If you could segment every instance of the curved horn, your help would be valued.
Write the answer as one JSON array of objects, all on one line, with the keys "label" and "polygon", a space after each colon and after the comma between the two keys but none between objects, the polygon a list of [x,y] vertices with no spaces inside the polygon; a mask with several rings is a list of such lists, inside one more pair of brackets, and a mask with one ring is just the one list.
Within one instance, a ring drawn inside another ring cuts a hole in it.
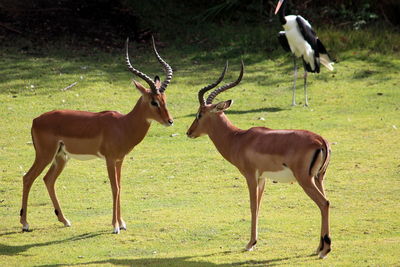
[{"label": "curved horn", "polygon": [[127,38],[126,43],[126,63],[128,67],[129,70],[134,74],[146,81],[148,85],[149,85],[152,92],[156,94],[158,92],[154,82],[150,77],[136,69],[132,66],[129,59],[128,46],[129,42],[129,38]]},{"label": "curved horn", "polygon": [[166,89],[172,78],[173,73],[172,69],[169,65],[168,63],[167,63],[161,58],[156,49],[154,38],[154,36],[152,36],[153,48],[155,55],[158,60],[163,66],[166,74],[166,78],[162,83],[159,89],[160,92],[164,92]]},{"label": "curved horn", "polygon": [[198,93],[198,97],[200,105],[203,106],[207,103],[206,102],[204,98],[204,94],[211,89],[217,86],[222,80],[223,79],[228,67],[228,61],[226,61],[226,64],[223,71],[218,79],[218,80],[211,84],[201,89]]},{"label": "curved horn", "polygon": [[208,97],[206,102],[207,104],[211,104],[215,97],[219,94],[231,88],[237,86],[235,85],[239,84],[243,76],[244,70],[244,64],[242,59],[241,64],[241,70],[238,79],[235,81],[220,87],[213,91]]}]

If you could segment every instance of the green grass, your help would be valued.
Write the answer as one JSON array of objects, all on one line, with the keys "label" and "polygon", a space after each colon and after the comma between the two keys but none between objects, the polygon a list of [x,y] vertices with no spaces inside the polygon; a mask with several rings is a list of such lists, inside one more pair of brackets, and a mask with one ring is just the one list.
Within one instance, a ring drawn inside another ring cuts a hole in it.
[{"label": "green grass", "polygon": [[[84,161],[71,160],[57,182],[56,188],[64,213],[72,223],[72,228],[65,228],[57,221],[41,175],[35,182],[30,193],[28,220],[33,231],[22,234],[19,216],[23,174],[31,167],[34,155],[30,134],[31,119],[46,111],[63,108],[95,111],[110,110],[129,112],[140,94],[130,85],[131,74],[125,70],[122,50],[112,53],[59,47],[23,52],[15,46],[3,46],[1,50],[0,75],[0,266],[64,266],[79,265],[166,266],[255,266],[276,265],[381,266],[400,265],[397,254],[400,243],[399,199],[400,191],[400,57],[395,47],[400,35],[393,33],[381,33],[390,37],[387,46],[392,50],[376,49],[361,44],[373,42],[373,34],[366,32],[362,40],[362,34],[335,31],[331,34],[352,39],[348,47],[335,39],[329,40],[328,29],[320,31],[338,60],[333,73],[323,69],[320,75],[309,75],[310,108],[291,107],[292,62],[289,56],[278,51],[251,50],[255,43],[244,38],[232,39],[227,47],[215,41],[217,45],[211,52],[203,46],[172,46],[159,51],[175,69],[175,75],[167,91],[169,108],[175,119],[175,126],[167,128],[154,123],[145,139],[127,157],[123,165],[122,212],[129,229],[119,235],[111,235],[111,193],[104,162],[100,160]],[[332,142],[333,153],[327,175],[326,186],[331,205],[332,253],[322,261],[311,255],[319,242],[320,217],[319,210],[297,185],[268,183],[260,216],[258,248],[252,252],[242,252],[250,233],[250,214],[247,187],[244,179],[234,167],[222,159],[207,136],[190,140],[184,135],[198,108],[197,90],[216,79],[228,58],[231,63],[225,81],[231,81],[238,76],[240,57],[245,61],[245,77],[239,86],[219,96],[217,100],[233,99],[234,103],[227,115],[237,127],[265,126],[273,128],[307,129],[320,134]],[[134,65],[148,74],[161,74],[158,64],[147,47],[139,52],[132,50]],[[304,101],[299,78],[298,101]],[[60,90],[74,82],[79,84],[66,91]]]}]

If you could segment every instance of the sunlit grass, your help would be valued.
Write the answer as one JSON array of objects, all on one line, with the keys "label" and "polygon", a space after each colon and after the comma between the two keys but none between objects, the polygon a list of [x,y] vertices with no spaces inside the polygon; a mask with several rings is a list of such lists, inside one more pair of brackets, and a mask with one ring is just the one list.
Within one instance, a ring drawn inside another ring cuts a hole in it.
[{"label": "sunlit grass", "polygon": [[[129,229],[118,235],[111,235],[111,193],[104,162],[100,160],[82,162],[71,160],[59,179],[56,186],[63,211],[72,223],[72,228],[63,228],[56,218],[41,176],[37,179],[30,193],[28,220],[33,231],[22,234],[19,217],[23,173],[29,169],[34,156],[30,135],[31,120],[45,111],[64,108],[96,111],[109,110],[130,111],[140,94],[130,83],[131,75],[124,69],[123,52],[112,54],[95,52],[85,56],[83,52],[55,48],[35,54],[22,52],[15,48],[6,48],[1,52],[0,73],[0,237],[0,266],[90,265],[210,266],[319,265],[342,266],[399,265],[397,254],[400,243],[399,200],[400,150],[400,58],[398,54],[355,48],[348,49],[334,44],[332,48],[338,61],[334,73],[323,69],[320,75],[309,75],[309,109],[302,106],[291,107],[292,62],[290,56],[279,52],[229,50],[220,46],[211,51],[204,51],[202,47],[191,47],[160,49],[160,53],[175,68],[175,75],[167,91],[170,111],[175,118],[175,126],[167,128],[154,123],[145,139],[127,156],[123,166],[122,212]],[[260,216],[259,244],[255,252],[242,253],[250,233],[250,212],[246,183],[238,171],[221,157],[207,137],[190,140],[184,135],[198,107],[197,90],[217,78],[228,58],[230,66],[225,80],[230,81],[237,77],[241,57],[245,63],[245,77],[239,86],[218,96],[218,100],[234,99],[234,103],[227,115],[237,127],[265,126],[273,128],[307,129],[319,133],[332,142],[333,154],[326,181],[327,194],[332,205],[331,214],[332,252],[324,262],[311,255],[318,245],[320,222],[319,210],[297,185],[268,184]],[[159,66],[147,47],[138,54],[132,49],[134,64],[148,74],[162,74]],[[298,101],[303,103],[302,82],[299,78]],[[67,91],[60,90],[75,82],[79,83]],[[328,31],[321,30],[319,34],[327,39]],[[348,33],[337,31],[332,34],[343,35]]]}]

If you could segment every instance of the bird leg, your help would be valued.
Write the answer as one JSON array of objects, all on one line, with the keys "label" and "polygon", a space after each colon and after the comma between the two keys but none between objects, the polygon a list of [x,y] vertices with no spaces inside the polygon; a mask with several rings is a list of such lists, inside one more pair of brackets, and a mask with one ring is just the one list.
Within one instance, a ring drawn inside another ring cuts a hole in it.
[{"label": "bird leg", "polygon": [[294,69],[294,75],[293,90],[292,88],[293,92],[292,101],[292,106],[296,106],[295,95],[296,86],[297,74],[297,66],[296,57],[297,56],[293,55]]},{"label": "bird leg", "polygon": [[308,102],[307,89],[307,72],[305,69],[304,76],[304,90],[305,98],[305,102],[304,106],[308,106]]}]

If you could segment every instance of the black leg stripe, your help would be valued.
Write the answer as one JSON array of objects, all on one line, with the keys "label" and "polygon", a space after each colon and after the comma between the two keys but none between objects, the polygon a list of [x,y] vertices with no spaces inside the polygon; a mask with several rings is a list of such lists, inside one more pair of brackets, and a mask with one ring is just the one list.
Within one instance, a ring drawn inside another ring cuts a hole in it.
[{"label": "black leg stripe", "polygon": [[316,150],[313,156],[309,169],[309,174],[312,175],[311,170],[312,172],[312,168],[313,168],[319,154],[320,153],[322,152],[322,149],[317,149],[319,150]]},{"label": "black leg stripe", "polygon": [[326,234],[324,237],[324,241],[329,245],[331,245],[331,238]]}]

